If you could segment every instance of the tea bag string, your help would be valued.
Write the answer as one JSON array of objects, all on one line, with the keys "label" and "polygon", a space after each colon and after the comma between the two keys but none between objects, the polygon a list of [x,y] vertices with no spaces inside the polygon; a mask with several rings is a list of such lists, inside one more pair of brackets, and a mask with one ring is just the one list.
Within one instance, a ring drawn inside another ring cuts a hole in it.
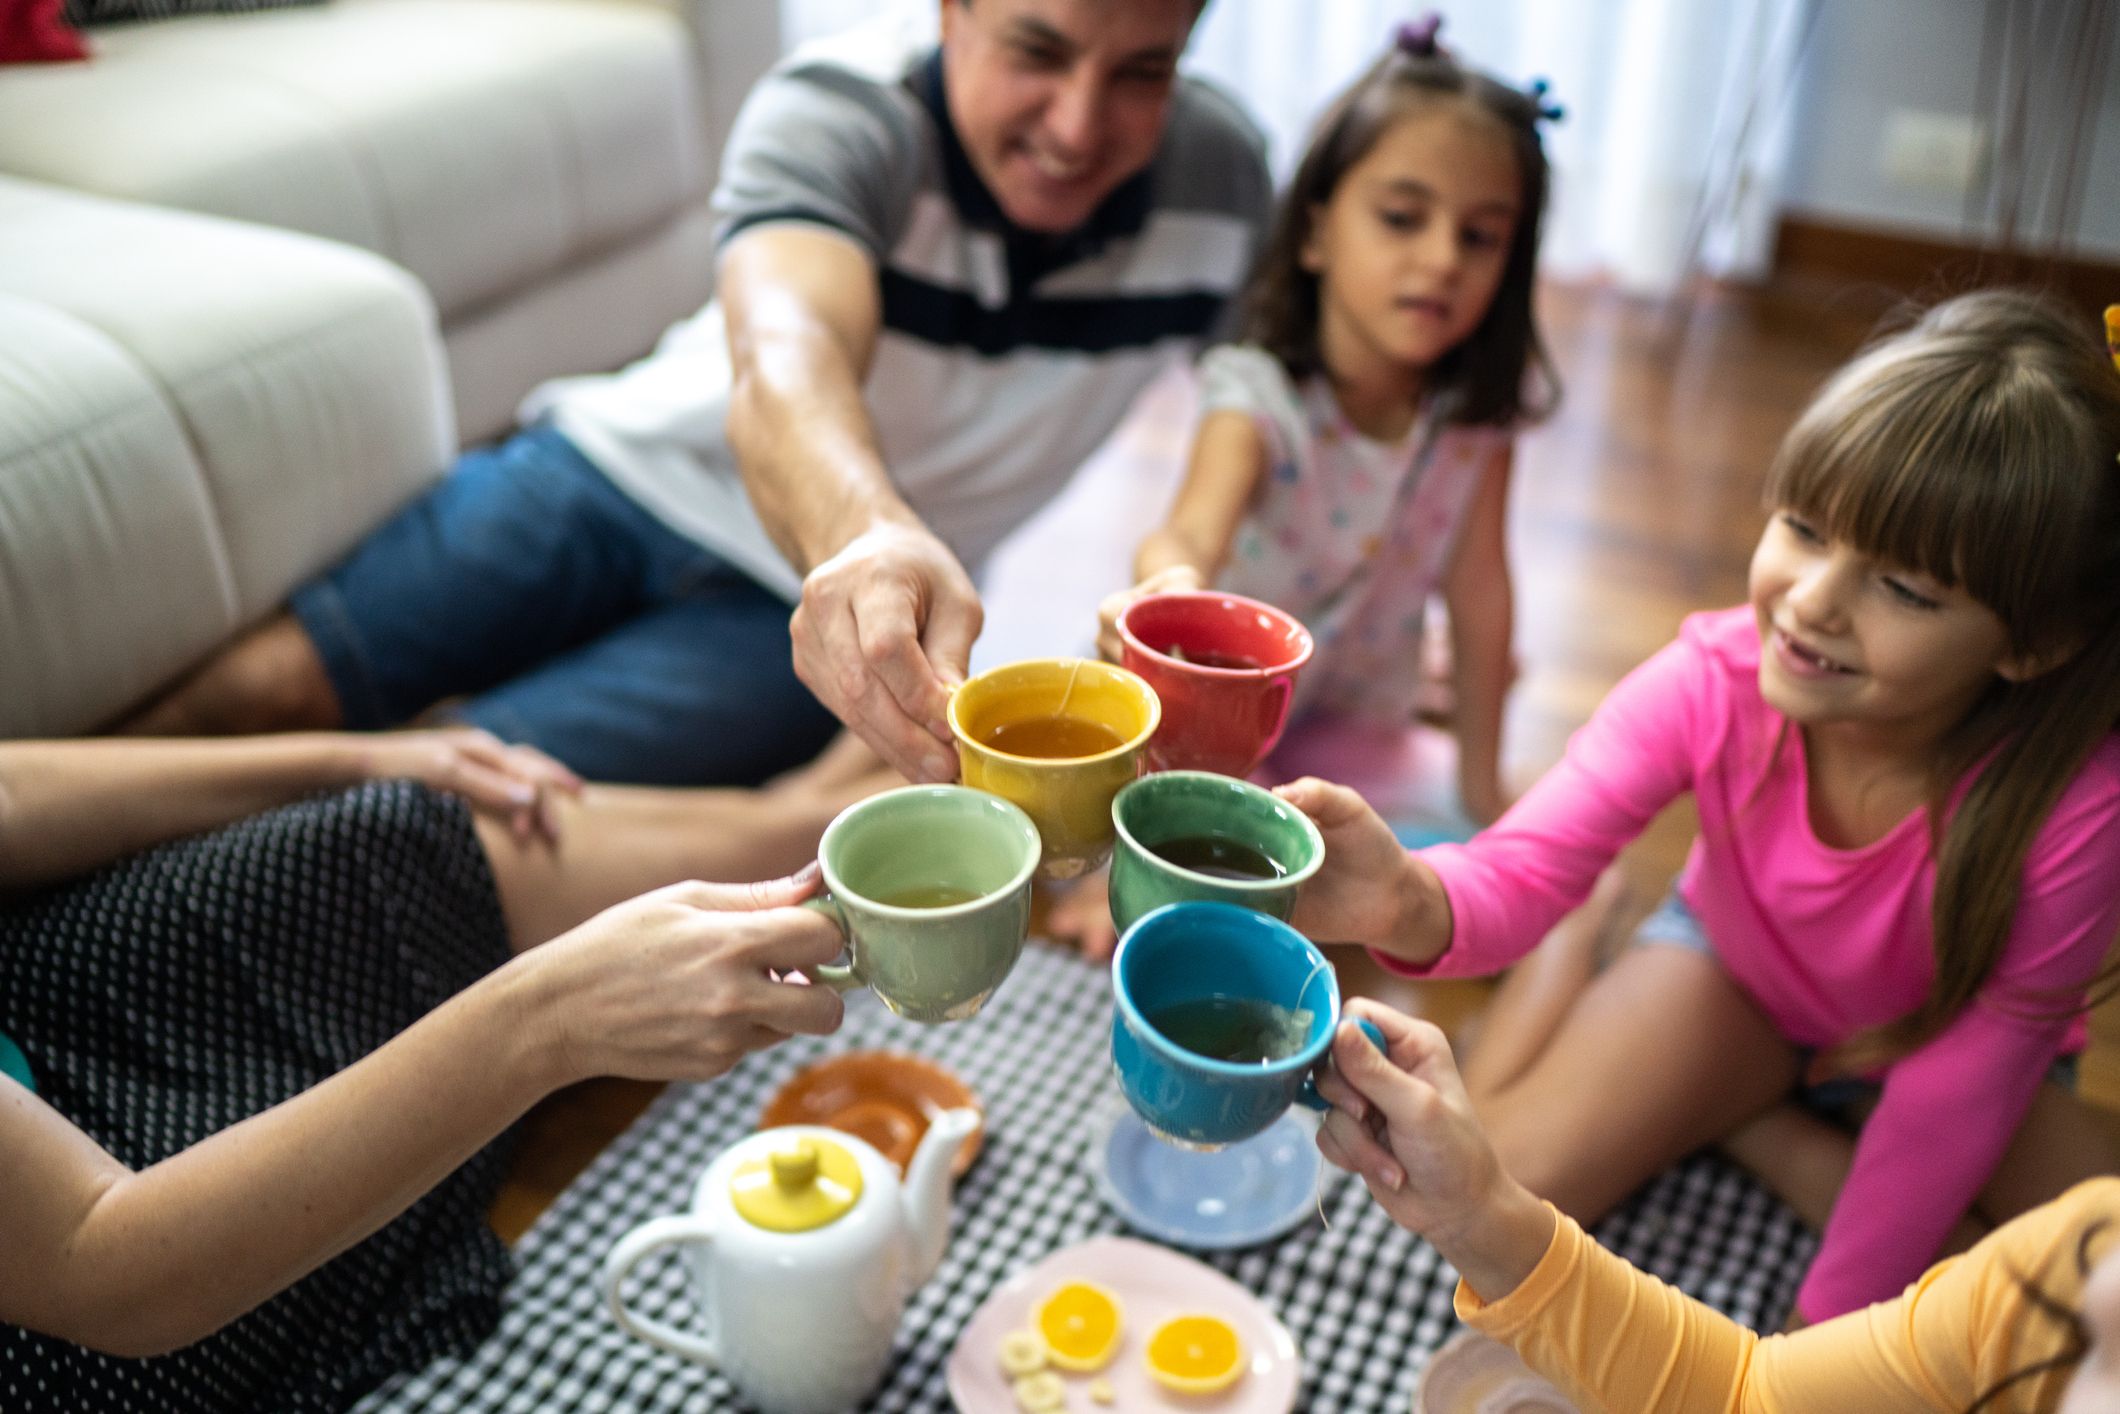
[{"label": "tea bag string", "polygon": [[1298,989],[1296,1003],[1298,1009],[1304,1009],[1303,1002],[1311,983],[1316,980],[1320,973],[1332,971],[1332,963],[1321,956]]},{"label": "tea bag string", "polygon": [[[1298,990],[1296,998],[1298,1010],[1302,1009],[1303,1000],[1312,982],[1316,980],[1321,971],[1332,971],[1332,964],[1321,956]],[[1320,1222],[1326,1232],[1332,1232],[1331,1222],[1324,1203],[1326,1184],[1319,1182],[1314,1191],[1314,1205]]]},{"label": "tea bag string", "polygon": [[1052,715],[1056,718],[1065,717],[1067,706],[1084,660],[1078,657],[1071,660],[1070,672],[1063,690],[1062,696]]}]

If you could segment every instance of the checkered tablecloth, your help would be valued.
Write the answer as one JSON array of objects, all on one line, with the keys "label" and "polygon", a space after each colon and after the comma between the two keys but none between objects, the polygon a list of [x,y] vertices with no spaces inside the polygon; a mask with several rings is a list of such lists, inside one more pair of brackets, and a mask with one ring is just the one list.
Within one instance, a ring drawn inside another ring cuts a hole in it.
[{"label": "checkered tablecloth", "polygon": [[[653,1216],[684,1211],[697,1176],[720,1150],[752,1130],[767,1099],[794,1072],[823,1055],[856,1047],[919,1052],[958,1072],[983,1099],[989,1122],[984,1152],[957,1187],[952,1243],[939,1271],[909,1302],[892,1366],[868,1408],[886,1414],[940,1414],[951,1409],[943,1371],[954,1340],[983,1300],[1007,1277],[1069,1243],[1128,1229],[1099,1198],[1085,1150],[1115,1092],[1108,1056],[1109,994],[1106,969],[1034,944],[989,1007],[973,1021],[934,1029],[901,1022],[870,1001],[854,1006],[837,1037],[789,1042],[712,1083],[671,1088],[570,1187],[525,1237],[500,1329],[467,1360],[447,1360],[383,1388],[359,1406],[366,1412],[743,1410],[723,1377],[624,1334],[602,1310],[595,1279],[602,1257],[627,1230]],[[1422,1363],[1451,1332],[1454,1274],[1429,1246],[1395,1227],[1354,1180],[1333,1171],[1322,1196],[1325,1217],[1249,1251],[1196,1254],[1259,1295],[1295,1335],[1305,1365],[1300,1409],[1403,1414]],[[1604,1244],[1754,1328],[1779,1326],[1814,1242],[1787,1210],[1728,1164],[1700,1157],[1661,1177],[1596,1231]],[[683,1264],[664,1257],[638,1268],[627,1290],[636,1310],[682,1325],[692,1317]]]}]

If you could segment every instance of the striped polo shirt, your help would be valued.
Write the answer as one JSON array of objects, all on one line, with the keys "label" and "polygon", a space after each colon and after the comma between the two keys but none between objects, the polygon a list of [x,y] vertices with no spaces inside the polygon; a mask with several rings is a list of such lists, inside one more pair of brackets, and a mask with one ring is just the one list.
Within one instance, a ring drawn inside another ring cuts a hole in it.
[{"label": "striped polo shirt", "polygon": [[[1232,100],[1196,78],[1178,80],[1165,136],[1150,166],[1116,190],[1081,230],[1057,238],[1013,227],[975,174],[948,121],[931,16],[926,23],[872,24],[795,51],[752,90],[732,132],[715,199],[722,244],[758,226],[789,221],[828,228],[861,245],[877,268],[883,319],[863,393],[880,448],[900,494],[975,575],[996,544],[1056,494],[1162,368],[1214,334],[1262,239],[1272,192],[1260,133]],[[723,430],[732,376],[719,301],[671,329],[650,356],[616,375],[562,381],[533,393],[525,415],[544,415],[617,485],[671,527],[722,555],[792,603],[800,579],[766,536],[743,487]]]}]

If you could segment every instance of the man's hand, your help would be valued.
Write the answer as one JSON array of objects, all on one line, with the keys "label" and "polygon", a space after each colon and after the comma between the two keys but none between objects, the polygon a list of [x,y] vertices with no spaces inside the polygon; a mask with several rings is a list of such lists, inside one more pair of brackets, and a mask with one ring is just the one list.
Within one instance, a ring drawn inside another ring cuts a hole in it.
[{"label": "man's hand", "polygon": [[948,548],[918,525],[880,523],[859,535],[805,577],[802,598],[791,620],[795,671],[818,699],[898,770],[914,781],[953,781],[958,768],[946,711],[950,693],[965,679],[971,646],[983,625],[983,611],[970,578]]}]

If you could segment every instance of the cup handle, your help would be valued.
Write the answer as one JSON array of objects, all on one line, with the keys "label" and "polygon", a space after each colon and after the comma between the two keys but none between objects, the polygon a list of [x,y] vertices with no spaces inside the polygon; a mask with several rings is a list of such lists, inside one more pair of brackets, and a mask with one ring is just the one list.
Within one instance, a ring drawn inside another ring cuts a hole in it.
[{"label": "cup handle", "polygon": [[721,1361],[713,1329],[696,1334],[628,1309],[619,1288],[632,1267],[656,1249],[687,1243],[710,1244],[713,1232],[701,1219],[690,1214],[658,1217],[632,1230],[613,1246],[602,1264],[599,1283],[607,1310],[624,1330],[670,1352],[719,1368]]},{"label": "cup handle", "polygon": [[[1314,1077],[1306,1076],[1297,1094],[1297,1101],[1306,1107],[1318,1111],[1328,1110],[1331,1106],[1319,1093],[1316,1087]],[[1380,1028],[1373,1022],[1365,1018],[1350,1018],[1370,1041],[1381,1051],[1387,1050],[1386,1038]]]},{"label": "cup handle", "polygon": [[[806,970],[813,981],[840,993],[859,989],[867,984],[856,974],[850,964],[829,963]],[[844,939],[849,936],[849,928],[843,910],[828,891],[802,900],[800,906],[822,914],[832,921]]]}]

